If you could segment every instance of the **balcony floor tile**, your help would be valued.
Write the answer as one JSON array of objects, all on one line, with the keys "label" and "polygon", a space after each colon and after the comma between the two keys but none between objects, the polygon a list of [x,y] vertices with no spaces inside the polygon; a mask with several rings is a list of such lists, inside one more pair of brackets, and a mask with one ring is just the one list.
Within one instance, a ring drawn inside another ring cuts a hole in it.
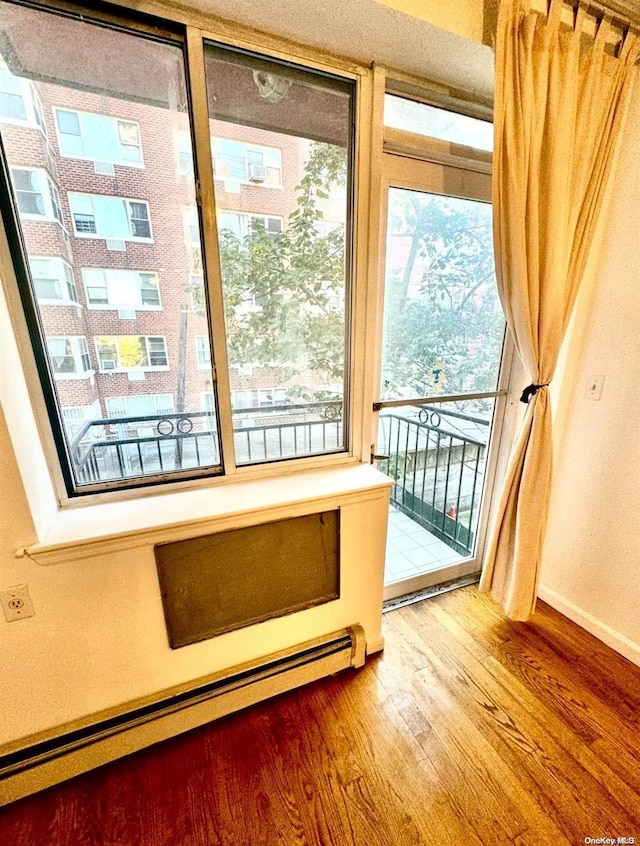
[{"label": "balcony floor tile", "polygon": [[463,556],[456,552],[406,515],[391,506],[389,513],[388,537],[385,570],[385,584],[390,584],[430,572],[447,565],[463,560]]}]

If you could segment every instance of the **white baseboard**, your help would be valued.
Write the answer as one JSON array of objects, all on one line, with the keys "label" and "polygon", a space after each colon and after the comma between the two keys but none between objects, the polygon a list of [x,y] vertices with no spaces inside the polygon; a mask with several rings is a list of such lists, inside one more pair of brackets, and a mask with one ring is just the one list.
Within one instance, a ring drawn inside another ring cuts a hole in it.
[{"label": "white baseboard", "polygon": [[548,587],[540,585],[538,591],[539,598],[590,633],[620,654],[640,667],[640,645],[631,640]]},{"label": "white baseboard", "polygon": [[[0,807],[94,768],[272,697],[350,668],[364,666],[367,647],[362,626],[354,625],[349,628],[237,667],[225,673],[199,680],[198,684],[183,690],[164,691],[161,700],[129,703],[116,713],[98,715],[82,727],[73,725],[59,727],[48,736],[26,741],[21,749],[0,748]],[[382,648],[381,638],[372,643],[369,652]]]}]

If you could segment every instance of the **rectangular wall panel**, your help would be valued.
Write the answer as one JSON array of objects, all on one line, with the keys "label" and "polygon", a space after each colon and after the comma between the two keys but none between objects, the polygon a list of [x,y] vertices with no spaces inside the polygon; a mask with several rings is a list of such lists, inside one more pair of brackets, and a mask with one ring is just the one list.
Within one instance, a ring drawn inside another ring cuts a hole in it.
[{"label": "rectangular wall panel", "polygon": [[339,598],[339,510],[332,510],[155,546],[155,554],[170,645],[175,648],[206,639],[225,632]]}]

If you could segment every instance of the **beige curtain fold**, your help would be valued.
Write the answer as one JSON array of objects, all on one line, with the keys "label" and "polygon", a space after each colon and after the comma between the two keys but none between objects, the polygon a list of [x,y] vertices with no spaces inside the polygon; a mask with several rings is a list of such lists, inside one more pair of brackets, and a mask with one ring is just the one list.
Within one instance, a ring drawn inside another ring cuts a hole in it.
[{"label": "beige curtain fold", "polygon": [[[606,16],[598,22],[595,36],[586,33],[587,13],[580,5],[574,13],[572,27],[561,21],[563,0],[551,0],[547,17],[532,11],[527,0],[501,0],[496,46],[495,145],[493,161],[494,237],[498,286],[507,321],[529,382],[540,387],[531,396],[509,459],[503,491],[489,534],[480,589],[489,592],[513,620],[527,620],[534,608],[552,473],[552,420],[547,385],[553,378],[559,352],[592,245],[607,186],[612,173],[631,96],[639,43],[635,32],[618,33]],[[612,37],[618,34],[618,44],[612,47]]]}]

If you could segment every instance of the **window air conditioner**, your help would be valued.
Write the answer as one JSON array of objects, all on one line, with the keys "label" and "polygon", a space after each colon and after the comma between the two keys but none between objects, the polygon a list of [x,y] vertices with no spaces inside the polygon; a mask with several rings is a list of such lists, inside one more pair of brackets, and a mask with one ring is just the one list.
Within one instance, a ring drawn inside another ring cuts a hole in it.
[{"label": "window air conditioner", "polygon": [[267,176],[267,168],[263,165],[249,164],[249,181],[256,183],[261,183],[265,181]]},{"label": "window air conditioner", "polygon": [[101,370],[112,370],[116,369],[117,363],[115,360],[105,359],[107,360],[102,360],[101,365]]}]

